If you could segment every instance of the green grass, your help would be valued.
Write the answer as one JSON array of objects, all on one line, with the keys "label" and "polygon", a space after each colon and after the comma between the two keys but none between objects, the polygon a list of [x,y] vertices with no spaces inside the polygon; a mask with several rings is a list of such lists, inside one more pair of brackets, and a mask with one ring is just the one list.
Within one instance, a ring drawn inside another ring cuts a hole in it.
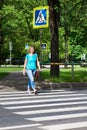
[{"label": "green grass", "polygon": [[[45,81],[59,82],[87,82],[87,67],[75,67],[74,70],[74,81],[72,78],[72,73],[71,68],[63,69],[65,68],[60,69],[60,77],[56,77],[54,78],[55,77],[50,77],[50,70],[46,69],[48,70],[44,69],[41,73],[41,78],[47,80]],[[22,71],[23,68],[21,68],[15,67],[17,68],[13,67],[14,68],[10,67],[6,67],[8,68],[2,67],[4,68],[0,68],[0,78],[2,78],[7,75],[11,72],[17,72]]]},{"label": "green grass", "polygon": [[54,79],[54,77],[50,77],[50,71],[49,70],[45,70],[41,72],[41,77],[47,81],[58,82],[87,82],[87,68],[77,67],[79,68],[75,67],[77,68],[74,68],[74,80],[72,77],[72,73],[71,68],[64,69],[60,69],[60,76],[59,77],[55,77]]},{"label": "green grass", "polygon": [[17,72],[22,71],[22,68],[14,67],[16,68],[12,67],[8,67],[4,68],[6,67],[1,67],[0,70],[0,78],[2,78],[6,76],[11,72]]}]

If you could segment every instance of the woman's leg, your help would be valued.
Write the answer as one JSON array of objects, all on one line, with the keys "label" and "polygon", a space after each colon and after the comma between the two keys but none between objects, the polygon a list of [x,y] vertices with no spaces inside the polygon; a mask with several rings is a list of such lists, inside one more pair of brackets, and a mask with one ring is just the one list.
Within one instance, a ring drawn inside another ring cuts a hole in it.
[{"label": "woman's leg", "polygon": [[35,91],[35,86],[34,77],[34,73],[36,73],[32,70],[27,70],[27,74],[30,81],[30,84],[33,90]]},{"label": "woman's leg", "polygon": [[31,84],[30,83],[30,79],[28,79],[28,85],[27,90],[30,94],[30,90]]},{"label": "woman's leg", "polygon": [[[33,77],[35,77],[36,70],[33,70],[32,73],[33,73]],[[35,95],[37,95],[37,91],[34,87],[34,91]],[[35,84],[35,83],[34,82],[34,84]],[[35,85],[35,87],[36,87],[36,86]]]}]

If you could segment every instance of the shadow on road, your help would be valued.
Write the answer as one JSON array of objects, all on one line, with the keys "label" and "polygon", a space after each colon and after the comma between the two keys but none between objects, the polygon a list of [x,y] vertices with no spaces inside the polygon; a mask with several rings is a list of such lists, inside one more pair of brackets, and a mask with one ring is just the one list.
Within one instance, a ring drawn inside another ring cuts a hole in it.
[{"label": "shadow on road", "polygon": [[11,73],[9,74],[5,77],[1,79],[0,80],[0,89],[6,89],[8,87],[12,89],[12,88],[18,90],[26,90],[27,82],[28,78],[27,80],[27,76],[23,76],[22,72],[13,72],[15,73]]}]

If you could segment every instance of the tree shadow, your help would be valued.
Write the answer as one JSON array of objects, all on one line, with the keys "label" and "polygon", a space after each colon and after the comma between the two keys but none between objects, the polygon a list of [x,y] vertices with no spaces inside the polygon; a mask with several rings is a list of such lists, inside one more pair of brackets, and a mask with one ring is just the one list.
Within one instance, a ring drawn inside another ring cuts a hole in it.
[{"label": "tree shadow", "polygon": [[22,72],[13,72],[8,74],[7,73],[7,77],[6,75],[5,77],[0,79],[0,85],[2,90],[4,86],[4,88],[8,87],[13,88],[17,90],[26,90],[28,80],[27,76],[23,76]]}]

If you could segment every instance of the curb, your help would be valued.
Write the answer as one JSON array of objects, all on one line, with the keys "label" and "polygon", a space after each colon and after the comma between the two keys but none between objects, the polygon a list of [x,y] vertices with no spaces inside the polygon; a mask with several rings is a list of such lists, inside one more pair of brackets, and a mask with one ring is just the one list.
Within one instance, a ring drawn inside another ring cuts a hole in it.
[{"label": "curb", "polygon": [[[36,87],[38,91],[42,91],[47,90],[45,91],[50,90],[60,89],[73,90],[83,90],[87,89],[87,82],[82,83],[78,82],[70,83],[71,82],[65,83],[56,83],[48,82],[50,83],[43,81],[40,82],[39,80],[37,83],[36,81],[36,86],[38,87]],[[27,89],[27,87],[23,85],[22,87],[14,86],[13,87],[0,85],[0,92],[6,92],[19,91],[23,91]]]},{"label": "curb", "polygon": [[[45,82],[43,81],[42,83],[39,82],[37,83],[37,86],[39,86],[39,89],[86,89],[87,88],[87,82],[83,82],[83,83],[82,82],[68,82],[68,83],[66,83],[64,82],[64,83],[52,83],[52,82],[49,82],[49,83],[48,82]],[[38,88],[38,87],[37,88]]]}]

